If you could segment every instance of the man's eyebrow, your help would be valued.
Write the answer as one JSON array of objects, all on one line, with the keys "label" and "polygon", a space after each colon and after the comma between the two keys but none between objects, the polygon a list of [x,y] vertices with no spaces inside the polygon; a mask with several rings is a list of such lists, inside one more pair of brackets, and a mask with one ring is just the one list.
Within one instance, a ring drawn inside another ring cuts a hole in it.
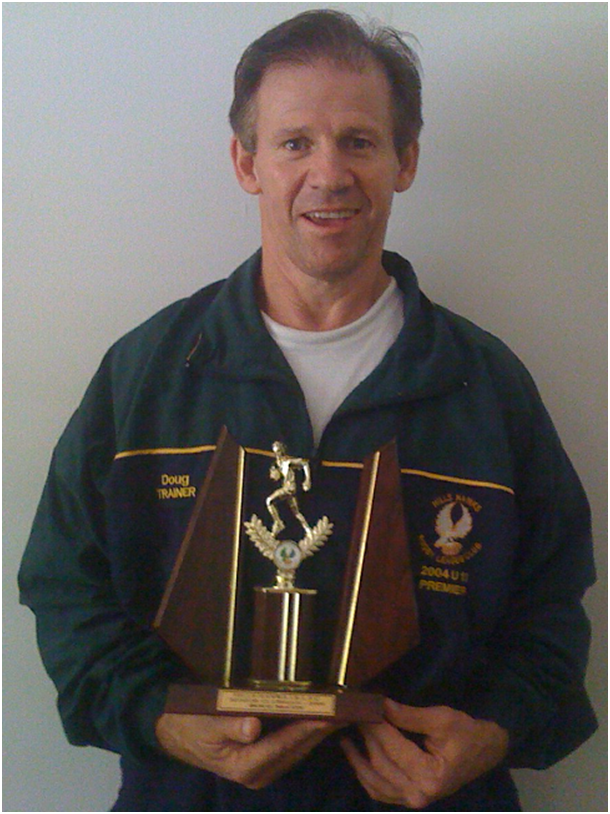
[{"label": "man's eyebrow", "polygon": [[[381,130],[373,125],[365,124],[360,125],[352,125],[340,130],[337,134],[339,138],[352,137],[364,137],[379,138]],[[305,125],[296,125],[292,127],[283,127],[273,132],[272,137],[277,140],[280,140],[297,136],[306,136],[310,135],[310,128]]]},{"label": "man's eyebrow", "polygon": [[293,137],[296,135],[308,135],[308,128],[305,126],[296,125],[293,127],[284,127],[272,132],[273,139],[281,139]]},{"label": "man's eyebrow", "polygon": [[381,130],[371,125],[356,125],[345,128],[341,133],[341,136],[346,137],[355,137],[353,136],[362,137],[379,138],[380,136]]}]

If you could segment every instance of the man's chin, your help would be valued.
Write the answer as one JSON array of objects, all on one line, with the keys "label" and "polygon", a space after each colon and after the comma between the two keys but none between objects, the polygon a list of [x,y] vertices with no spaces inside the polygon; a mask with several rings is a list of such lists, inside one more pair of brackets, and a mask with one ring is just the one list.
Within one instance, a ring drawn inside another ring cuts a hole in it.
[{"label": "man's chin", "polygon": [[316,254],[302,259],[295,264],[300,271],[310,277],[331,283],[337,282],[357,276],[365,270],[371,264],[361,255],[356,255],[350,252],[332,255],[325,253]]}]

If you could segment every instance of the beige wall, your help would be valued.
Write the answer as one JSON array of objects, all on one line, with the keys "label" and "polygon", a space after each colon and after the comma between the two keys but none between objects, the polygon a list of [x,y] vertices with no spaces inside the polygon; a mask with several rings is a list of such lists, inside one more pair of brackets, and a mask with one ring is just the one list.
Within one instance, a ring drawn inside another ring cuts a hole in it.
[{"label": "beige wall", "polygon": [[[243,47],[268,26],[316,3],[62,4],[4,3],[4,87],[5,501],[4,505],[5,601],[5,810],[101,810],[112,802],[118,781],[116,758],[95,749],[74,749],[65,743],[54,708],[54,694],[37,657],[32,616],[16,602],[15,575],[55,441],[109,343],[163,305],[227,273],[258,244],[256,209],[231,180],[226,119],[233,67]],[[413,260],[423,288],[437,300],[504,338],[530,367],[593,502],[600,575],[605,573],[607,491],[605,484],[606,123],[606,3],[339,3],[345,10],[377,16],[418,36],[425,73],[425,126],[420,174],[413,189],[397,200],[387,245]],[[518,773],[527,810],[606,811],[605,734],[599,734],[570,759],[545,774]],[[586,600],[596,630],[589,685],[603,720],[606,689],[604,587],[600,583]]]}]

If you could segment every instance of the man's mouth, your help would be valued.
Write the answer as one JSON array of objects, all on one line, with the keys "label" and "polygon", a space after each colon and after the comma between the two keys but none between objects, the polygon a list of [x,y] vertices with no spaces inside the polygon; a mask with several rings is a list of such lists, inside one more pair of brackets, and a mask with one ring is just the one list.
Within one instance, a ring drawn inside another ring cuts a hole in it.
[{"label": "man's mouth", "polygon": [[330,224],[334,222],[346,221],[355,216],[360,211],[357,209],[343,209],[339,210],[315,210],[304,213],[304,217],[311,222],[319,224]]}]

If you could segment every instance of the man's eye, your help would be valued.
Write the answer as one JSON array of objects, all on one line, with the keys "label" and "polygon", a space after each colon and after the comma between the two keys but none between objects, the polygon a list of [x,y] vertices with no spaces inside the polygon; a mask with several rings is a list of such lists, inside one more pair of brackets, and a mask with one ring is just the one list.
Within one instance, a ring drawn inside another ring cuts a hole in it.
[{"label": "man's eye", "polygon": [[373,146],[372,142],[368,139],[363,137],[353,137],[350,141],[351,148],[358,151],[365,150],[372,148]]},{"label": "man's eye", "polygon": [[302,150],[306,147],[306,140],[300,136],[295,138],[291,138],[284,142],[284,148],[290,151],[294,152]]}]

